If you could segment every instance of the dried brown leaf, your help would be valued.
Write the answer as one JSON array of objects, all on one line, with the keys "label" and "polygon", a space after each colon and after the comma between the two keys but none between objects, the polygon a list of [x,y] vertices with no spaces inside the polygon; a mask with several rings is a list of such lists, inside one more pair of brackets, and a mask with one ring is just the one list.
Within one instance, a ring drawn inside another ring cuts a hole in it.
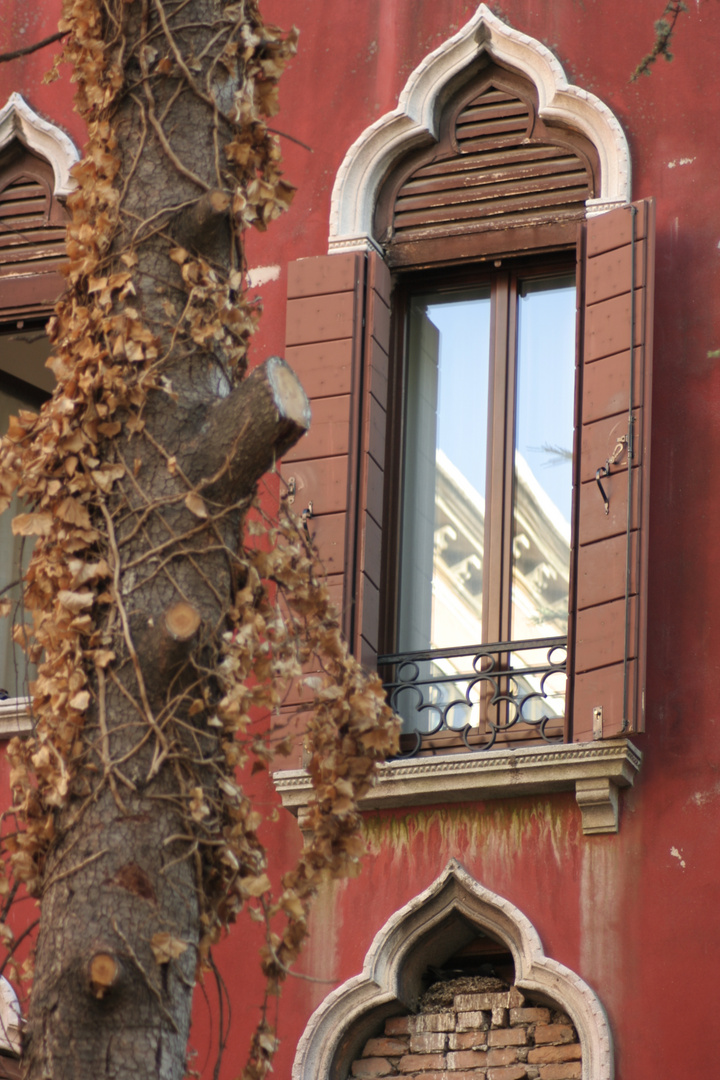
[{"label": "dried brown leaf", "polygon": [[156,962],[160,965],[167,963],[171,960],[179,957],[188,949],[188,943],[177,938],[167,932],[156,932],[151,940],[150,945]]}]

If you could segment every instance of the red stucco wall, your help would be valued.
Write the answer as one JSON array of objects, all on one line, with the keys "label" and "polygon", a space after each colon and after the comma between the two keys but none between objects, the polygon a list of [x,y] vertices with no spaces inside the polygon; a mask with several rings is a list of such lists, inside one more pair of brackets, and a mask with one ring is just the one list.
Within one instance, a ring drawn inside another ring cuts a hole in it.
[{"label": "red stucco wall", "polygon": [[[720,508],[716,463],[720,458],[720,360],[709,353],[720,348],[719,291],[720,247],[718,56],[720,52],[720,11],[713,0],[693,0],[678,22],[672,63],[657,62],[650,77],[631,85],[629,75],[651,44],[660,0],[501,0],[492,10],[554,51],[570,80],[597,94],[616,114],[631,142],[634,196],[657,198],[657,263],[653,408],[647,734],[636,740],[646,756],[635,789],[624,794],[619,835],[583,837],[574,798],[564,795],[375,815],[367,821],[371,854],[359,879],[331,886],[316,907],[313,939],[299,968],[320,982],[290,978],[276,1012],[282,1045],[274,1075],[289,1078],[295,1046],[310,1013],[336,982],[358,973],[374,935],[391,913],[429,885],[454,855],[483,885],[510,899],[532,920],[549,955],[574,969],[591,985],[608,1011],[614,1038],[618,1080],[705,1076],[717,1020],[717,959],[720,954],[718,843],[720,828]],[[301,30],[299,54],[281,83],[282,110],[273,125],[309,145],[308,151],[284,139],[288,178],[300,188],[290,214],[248,243],[250,267],[277,267],[277,277],[260,288],[266,312],[255,346],[257,358],[283,351],[286,267],[289,260],[326,252],[331,187],[346,150],[365,127],[394,106],[408,75],[426,54],[461,27],[476,7],[463,0],[265,0],[265,18]],[[238,1073],[260,992],[254,957],[257,928],[249,923],[237,928],[220,957],[232,1004],[231,1028],[221,1078]],[[18,88],[33,107],[82,141],[81,125],[70,110],[68,84],[40,85],[51,50],[0,68],[0,100]],[[53,5],[2,0],[3,48],[53,32]],[[213,1074],[205,1054],[219,1027],[214,991],[208,986],[208,1002],[198,993],[195,1068]],[[301,842],[295,822],[283,810],[266,835],[279,865],[287,863]],[[261,788],[262,803],[270,809],[274,794]]]}]

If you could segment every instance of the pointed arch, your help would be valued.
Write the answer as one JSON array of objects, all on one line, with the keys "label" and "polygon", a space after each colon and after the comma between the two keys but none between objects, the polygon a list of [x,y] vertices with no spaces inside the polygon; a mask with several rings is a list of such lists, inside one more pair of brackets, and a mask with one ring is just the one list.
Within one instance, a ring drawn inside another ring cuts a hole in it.
[{"label": "pointed arch", "polygon": [[603,1007],[589,986],[568,968],[545,956],[537,930],[515,905],[480,885],[457,860],[452,859],[437,880],[390,918],[376,936],[366,956],[362,972],[333,991],[313,1014],[299,1043],[293,1070],[293,1080],[338,1080],[347,1076],[350,1062],[387,1017],[416,1007],[421,977],[427,965],[440,963],[482,930],[502,941],[514,956],[516,986],[535,997],[558,1005],[571,1016],[582,1046],[582,1080],[613,1080],[612,1037]]},{"label": "pointed arch", "polygon": [[372,220],[377,195],[384,178],[401,157],[438,139],[440,118],[447,96],[457,84],[484,56],[530,79],[538,95],[538,115],[546,123],[567,127],[587,137],[597,151],[600,165],[600,194],[586,201],[586,213],[591,216],[627,203],[631,195],[631,173],[629,147],[620,123],[608,107],[593,94],[568,83],[559,60],[542,43],[501,22],[484,3],[460,31],[423,60],[409,78],[395,108],[366,129],[349,149],[335,179],[331,203],[329,251],[365,250],[378,247],[372,236]]},{"label": "pointed arch", "polygon": [[32,109],[20,94],[14,92],[0,111],[0,152],[16,138],[28,149],[38,154],[52,166],[54,177],[54,197],[65,198],[76,186],[70,172],[73,165],[79,161],[79,153],[69,136],[58,127],[43,118]]}]

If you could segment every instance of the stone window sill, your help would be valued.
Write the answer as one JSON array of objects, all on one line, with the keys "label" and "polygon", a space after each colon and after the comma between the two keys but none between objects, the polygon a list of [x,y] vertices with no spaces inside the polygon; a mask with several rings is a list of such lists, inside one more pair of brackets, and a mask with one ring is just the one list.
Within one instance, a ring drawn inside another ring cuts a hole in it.
[{"label": "stone window sill", "polygon": [[33,726],[30,711],[30,702],[28,698],[8,698],[0,702],[0,742],[16,735],[27,734],[32,731]]},{"label": "stone window sill", "polygon": [[[582,826],[584,834],[615,833],[619,828],[619,789],[633,784],[642,762],[642,753],[626,738],[599,742],[553,745],[395,761],[380,765],[375,786],[359,805],[363,810],[480,800],[573,790],[582,814]],[[313,788],[306,770],[275,771],[273,780],[284,806],[297,816],[302,827]]]}]

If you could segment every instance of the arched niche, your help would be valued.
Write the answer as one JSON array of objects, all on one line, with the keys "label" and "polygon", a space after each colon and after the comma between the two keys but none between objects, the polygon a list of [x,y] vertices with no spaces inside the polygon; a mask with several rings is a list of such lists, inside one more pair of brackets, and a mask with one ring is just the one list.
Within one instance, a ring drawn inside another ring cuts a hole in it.
[{"label": "arched niche", "polygon": [[393,915],[377,934],[365,959],[362,973],[335,989],[314,1012],[298,1045],[292,1080],[346,1080],[352,1063],[368,1039],[378,1032],[388,1017],[414,1011],[420,994],[422,974],[429,965],[440,965],[481,931],[505,945],[513,956],[516,986],[535,1000],[562,1009],[570,1016],[582,1045],[582,1080],[613,1080],[612,1038],[605,1013],[596,995],[581,978],[561,964],[545,956],[539,936],[527,917],[515,905],[481,886],[457,860],[452,859],[435,883]]},{"label": "arched niche", "polygon": [[584,137],[593,147],[598,159],[597,192],[586,200],[586,213],[591,216],[628,203],[632,184],[628,144],[617,118],[597,96],[568,83],[559,60],[540,42],[503,23],[482,3],[473,18],[455,35],[426,57],[410,76],[400,96],[397,108],[368,127],[350,147],[338,172],[332,194],[329,242],[329,251],[363,250],[380,247],[373,233],[373,220],[379,191],[386,178],[401,159],[439,139],[443,111],[449,99],[488,61],[531,82],[536,96],[538,117],[546,127],[566,130]]}]

